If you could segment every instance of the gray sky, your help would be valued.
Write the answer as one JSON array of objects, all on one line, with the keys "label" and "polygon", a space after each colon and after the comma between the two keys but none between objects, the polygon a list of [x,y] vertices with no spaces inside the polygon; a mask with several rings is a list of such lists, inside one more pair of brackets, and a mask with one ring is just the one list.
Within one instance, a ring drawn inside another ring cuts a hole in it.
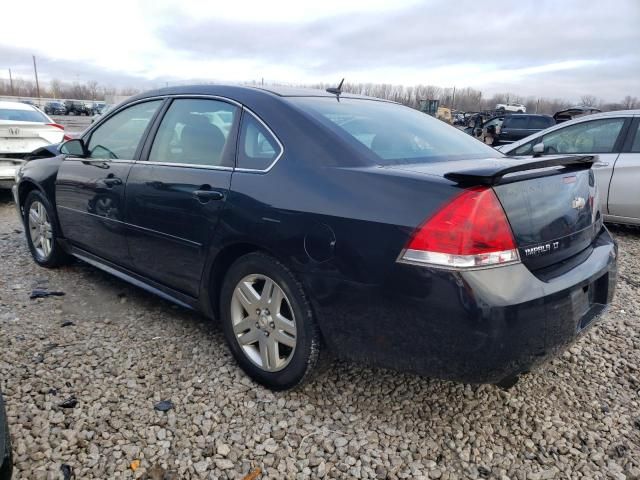
[{"label": "gray sky", "polygon": [[[55,78],[68,81],[95,81],[107,85],[148,88],[171,83],[195,81],[241,82],[250,80],[296,84],[339,81],[344,75],[348,81],[412,85],[417,84],[481,88],[487,94],[508,91],[526,96],[563,97],[574,101],[586,93],[614,102],[627,95],[640,96],[640,0],[521,0],[517,2],[378,0],[324,0],[320,2],[235,0],[231,2],[214,2],[203,0],[115,0],[104,2],[69,1],[61,11],[59,3],[41,0],[37,2],[10,2],[3,7],[3,27],[0,31],[0,78],[8,78],[8,67],[17,76],[32,78],[31,53],[38,56],[40,77],[45,81]],[[80,25],[87,22],[87,27],[68,29],[64,25]],[[58,21],[60,31],[51,31]]]}]

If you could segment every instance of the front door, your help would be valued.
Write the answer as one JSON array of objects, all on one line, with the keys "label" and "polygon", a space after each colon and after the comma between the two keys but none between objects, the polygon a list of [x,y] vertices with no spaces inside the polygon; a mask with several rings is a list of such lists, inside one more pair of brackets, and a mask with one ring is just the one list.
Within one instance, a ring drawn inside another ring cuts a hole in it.
[{"label": "front door", "polygon": [[125,219],[125,185],[145,133],[162,101],[156,100],[137,104],[120,111],[102,123],[83,139],[87,147],[87,155],[80,157],[68,155],[63,159],[56,181],[56,205],[63,236],[76,246],[105,259],[124,266],[129,264],[126,238]]},{"label": "front door", "polygon": [[240,109],[234,105],[221,100],[198,98],[181,98],[173,100],[157,129],[153,142],[145,146],[146,157],[135,163],[131,171],[127,185],[127,207],[129,222],[128,240],[135,271],[153,280],[192,296],[198,296],[202,272],[213,236],[229,190],[234,163],[237,125]]}]

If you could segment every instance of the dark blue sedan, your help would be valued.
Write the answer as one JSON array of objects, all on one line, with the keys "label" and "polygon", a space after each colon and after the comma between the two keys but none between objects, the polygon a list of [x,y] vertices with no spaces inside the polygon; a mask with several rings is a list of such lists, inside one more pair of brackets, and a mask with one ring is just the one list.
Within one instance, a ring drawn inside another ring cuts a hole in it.
[{"label": "dark blue sedan", "polygon": [[510,384],[522,373],[565,347],[600,316],[612,299],[616,280],[616,245],[602,223],[590,155],[523,160],[508,158],[452,127],[410,108],[376,99],[325,91],[211,85],[169,88],[139,95],[110,111],[79,138],[67,142],[53,158],[32,159],[19,170],[14,192],[34,261],[50,268],[76,257],[169,300],[220,321],[232,354],[251,377],[272,389],[289,389],[309,378],[320,357],[330,353],[346,359],[460,381]]}]

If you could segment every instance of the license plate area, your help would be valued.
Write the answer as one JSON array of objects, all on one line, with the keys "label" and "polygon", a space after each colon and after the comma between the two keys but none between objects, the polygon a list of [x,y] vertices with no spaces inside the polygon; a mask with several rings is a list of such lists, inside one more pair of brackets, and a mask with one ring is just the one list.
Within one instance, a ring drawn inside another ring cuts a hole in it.
[{"label": "license plate area", "polygon": [[572,292],[572,300],[574,311],[577,315],[579,319],[577,327],[577,331],[584,329],[603,312],[607,305],[607,300],[609,283],[608,272],[591,283],[577,289]]}]

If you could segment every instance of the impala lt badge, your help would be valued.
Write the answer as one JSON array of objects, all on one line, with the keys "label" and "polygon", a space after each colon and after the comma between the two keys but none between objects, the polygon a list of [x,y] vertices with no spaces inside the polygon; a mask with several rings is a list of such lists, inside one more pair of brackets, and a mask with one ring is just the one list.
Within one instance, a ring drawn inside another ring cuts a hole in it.
[{"label": "impala lt badge", "polygon": [[555,241],[550,243],[527,248],[524,249],[526,257],[533,256],[537,256],[549,253],[558,249],[559,247],[559,241]]},{"label": "impala lt badge", "polygon": [[572,201],[572,208],[577,210],[581,210],[586,204],[586,200],[582,197],[575,197]]}]

